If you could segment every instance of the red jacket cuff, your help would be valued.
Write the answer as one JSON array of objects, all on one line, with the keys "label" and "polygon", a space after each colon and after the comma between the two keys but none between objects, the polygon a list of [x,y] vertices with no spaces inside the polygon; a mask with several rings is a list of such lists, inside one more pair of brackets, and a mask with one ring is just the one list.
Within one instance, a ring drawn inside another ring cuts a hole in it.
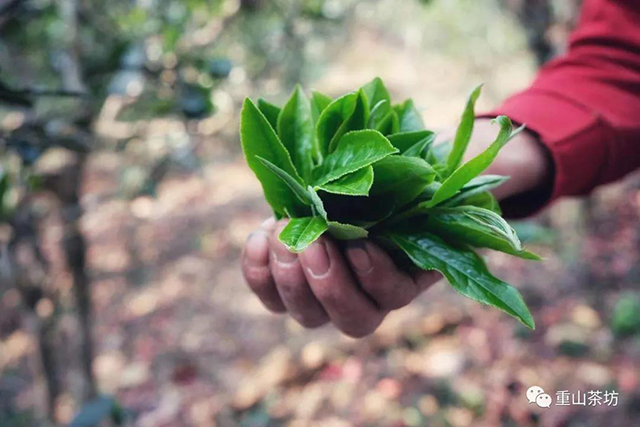
[{"label": "red jacket cuff", "polygon": [[[602,174],[606,170],[611,157],[609,150],[610,144],[601,143],[612,136],[607,124],[596,114],[582,105],[555,93],[535,89],[531,89],[509,98],[500,108],[479,117],[493,117],[504,114],[517,124],[525,124],[527,129],[537,135],[541,143],[547,147],[554,167],[554,175],[551,191],[546,193],[545,200],[536,200],[537,206],[530,206],[525,210],[535,211],[559,197],[587,194],[597,183],[602,181]],[[522,216],[524,209],[519,209],[515,216]],[[594,159],[603,159],[595,162]]]}]

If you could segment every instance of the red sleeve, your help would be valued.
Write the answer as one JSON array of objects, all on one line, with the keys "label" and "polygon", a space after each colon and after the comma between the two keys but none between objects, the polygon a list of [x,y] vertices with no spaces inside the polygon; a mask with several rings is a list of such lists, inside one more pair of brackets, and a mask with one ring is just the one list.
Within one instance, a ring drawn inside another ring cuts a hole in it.
[{"label": "red sleeve", "polygon": [[508,115],[514,122],[526,124],[528,129],[538,135],[542,143],[548,148],[556,170],[550,200],[563,196],[586,194],[599,185],[613,181],[640,167],[640,0],[586,0],[578,26],[571,38],[567,54],[551,62],[542,69],[531,87],[509,99],[491,115]]}]

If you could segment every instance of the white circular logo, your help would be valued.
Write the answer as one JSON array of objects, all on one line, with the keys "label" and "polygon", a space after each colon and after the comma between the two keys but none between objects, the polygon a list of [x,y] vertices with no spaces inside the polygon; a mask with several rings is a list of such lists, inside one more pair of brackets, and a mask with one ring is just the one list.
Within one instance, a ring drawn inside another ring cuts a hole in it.
[{"label": "white circular logo", "polygon": [[543,393],[537,396],[535,401],[538,406],[544,408],[548,408],[551,406],[552,400],[551,396],[549,394]]},{"label": "white circular logo", "polygon": [[544,390],[540,387],[538,386],[531,386],[526,392],[526,396],[528,400],[529,404],[537,402],[536,401],[536,399],[539,395],[544,394]]}]

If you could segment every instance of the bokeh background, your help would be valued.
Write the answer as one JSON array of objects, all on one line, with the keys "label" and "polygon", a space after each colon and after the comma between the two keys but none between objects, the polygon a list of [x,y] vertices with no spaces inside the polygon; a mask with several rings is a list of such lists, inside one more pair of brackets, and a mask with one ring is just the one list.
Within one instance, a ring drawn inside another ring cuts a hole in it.
[{"label": "bokeh background", "polygon": [[[561,201],[535,218],[515,224],[524,241],[546,258],[543,263],[530,263],[500,254],[487,255],[498,275],[521,289],[539,325],[533,333],[503,314],[466,300],[441,282],[409,306],[391,314],[374,336],[360,340],[346,339],[330,327],[306,331],[285,316],[269,314],[242,282],[237,260],[245,238],[269,213],[258,184],[242,158],[238,137],[238,115],[243,97],[262,97],[281,104],[296,83],[337,97],[378,75],[385,80],[394,99],[413,97],[430,129],[455,127],[469,90],[482,81],[486,85],[479,104],[484,111],[529,84],[541,63],[562,52],[579,10],[579,1],[469,0],[270,0],[0,0],[0,133],[2,173],[0,177],[0,426],[93,425],[179,426],[640,426],[640,220],[640,179],[637,175],[595,192],[589,199]],[[526,403],[525,390],[538,384],[555,398],[555,391],[617,390],[618,406],[554,406],[545,410]]]}]

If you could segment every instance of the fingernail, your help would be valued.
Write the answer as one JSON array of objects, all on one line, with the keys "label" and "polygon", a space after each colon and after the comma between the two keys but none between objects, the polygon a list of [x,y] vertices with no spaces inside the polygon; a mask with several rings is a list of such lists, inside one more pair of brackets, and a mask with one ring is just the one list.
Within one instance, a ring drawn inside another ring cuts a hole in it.
[{"label": "fingernail", "polygon": [[248,236],[245,248],[245,254],[248,259],[252,262],[257,264],[266,265],[268,264],[268,239],[266,234],[258,231],[252,233]]},{"label": "fingernail", "polygon": [[311,275],[316,277],[325,275],[329,271],[330,265],[330,261],[326,246],[323,242],[317,241],[307,248],[304,253],[304,258],[306,261],[307,269]]},{"label": "fingernail", "polygon": [[366,246],[363,241],[359,240],[355,240],[357,241],[352,241],[347,244],[347,256],[353,268],[358,272],[362,274],[370,273],[373,268],[373,264],[370,256],[366,249]]}]

